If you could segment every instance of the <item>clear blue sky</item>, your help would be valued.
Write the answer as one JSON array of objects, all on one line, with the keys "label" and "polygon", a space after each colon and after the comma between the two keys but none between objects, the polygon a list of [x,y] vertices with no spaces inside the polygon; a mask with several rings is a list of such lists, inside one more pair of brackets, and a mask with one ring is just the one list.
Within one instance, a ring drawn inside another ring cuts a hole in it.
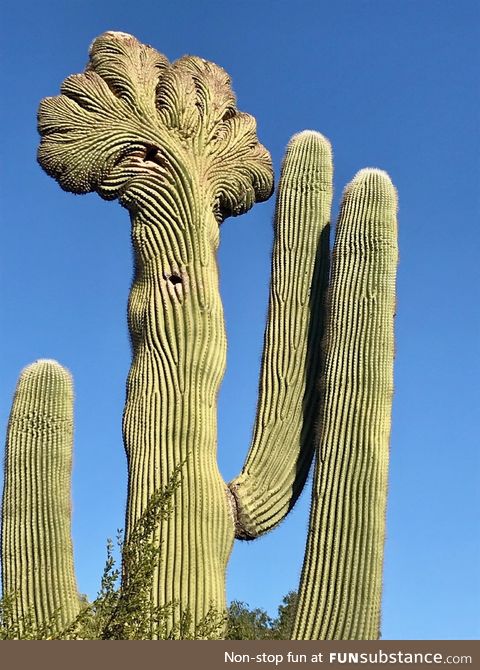
[{"label": "clear blue sky", "polygon": [[[57,94],[63,78],[84,69],[90,40],[107,29],[128,31],[173,59],[189,52],[217,62],[230,73],[240,108],[256,116],[260,140],[271,150],[277,177],[284,148],[292,134],[308,127],[329,136],[335,153],[335,207],[344,185],[364,165],[387,169],[399,191],[400,261],[398,283],[397,347],[382,632],[389,639],[466,639],[480,636],[479,457],[479,186],[480,182],[479,3],[475,0],[346,0],[209,2],[125,0],[4,2],[1,42],[2,129],[1,140],[1,327],[0,422],[3,435],[19,370],[36,358],[55,358],[72,371],[75,380],[76,416],[73,498],[75,558],[80,589],[94,597],[105,558],[105,540],[123,525],[127,468],[121,438],[121,419],[130,354],[126,322],[126,305],[132,270],[128,213],[94,195],[80,197],[65,193],[36,165],[36,110],[41,97]],[[219,261],[229,343],[228,366],[219,401],[219,464],[226,480],[238,474],[249,444],[254,415],[268,292],[273,200],[236,219],[228,219],[223,227]],[[274,613],[283,595],[297,586],[307,527],[309,494],[306,490],[292,515],[276,531],[254,543],[236,544],[228,572],[228,596]]]}]

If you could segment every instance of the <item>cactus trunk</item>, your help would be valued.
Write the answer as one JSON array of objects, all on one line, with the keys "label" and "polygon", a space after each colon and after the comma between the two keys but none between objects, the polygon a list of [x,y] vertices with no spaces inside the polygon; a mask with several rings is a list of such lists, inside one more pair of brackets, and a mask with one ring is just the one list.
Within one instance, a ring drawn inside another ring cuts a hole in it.
[{"label": "cactus trunk", "polygon": [[[225,369],[226,340],[215,257],[215,244],[204,245],[203,239],[218,239],[218,225],[214,217],[199,211],[195,221],[176,220],[164,202],[159,202],[159,213],[136,215],[132,221],[132,236],[135,252],[135,275],[129,302],[129,324],[133,349],[133,360],[127,384],[127,397],[124,415],[124,437],[129,469],[127,522],[127,536],[153,493],[167,484],[175,468],[181,467],[181,483],[175,493],[173,511],[159,528],[160,558],[153,594],[155,605],[177,603],[171,618],[172,626],[179,623],[182,609],[188,609],[194,622],[198,622],[212,606],[223,613],[225,606],[225,572],[234,537],[234,518],[226,487],[217,467],[216,395]],[[175,244],[185,229],[192,231],[181,254]]]}]

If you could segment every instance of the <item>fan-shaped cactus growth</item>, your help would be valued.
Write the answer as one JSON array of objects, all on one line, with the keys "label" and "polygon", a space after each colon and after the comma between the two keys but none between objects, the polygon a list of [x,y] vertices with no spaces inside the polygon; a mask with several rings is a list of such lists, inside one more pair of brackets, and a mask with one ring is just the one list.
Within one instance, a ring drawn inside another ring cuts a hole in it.
[{"label": "fan-shaped cactus growth", "polygon": [[62,85],[60,96],[43,100],[39,109],[40,164],[66,190],[78,193],[95,191],[105,199],[116,199],[130,211],[135,266],[127,316],[133,348],[123,426],[128,465],[127,536],[153,493],[166,484],[181,464],[183,474],[171,516],[160,523],[159,538],[162,553],[153,588],[154,604],[178,603],[172,614],[172,626],[187,608],[199,622],[211,606],[225,610],[225,571],[234,538],[252,539],[278,525],[294,504],[303,487],[318,443],[311,525],[295,632],[296,637],[371,637],[377,635],[381,574],[393,349],[393,297],[396,262],[395,193],[387,177],[376,171],[363,172],[346,192],[337,236],[324,347],[322,341],[329,268],[329,227],[332,192],[332,162],[329,142],[318,133],[308,130],[293,137],[288,147],[278,188],[269,308],[253,439],[242,473],[228,485],[221,478],[217,464],[216,398],[225,367],[226,341],[216,262],[220,223],[270,196],[274,183],[269,154],[257,140],[254,118],[238,111],[227,74],[218,66],[193,56],[172,62],[127,34],[110,32],[93,41],[86,73],[69,77]]}]

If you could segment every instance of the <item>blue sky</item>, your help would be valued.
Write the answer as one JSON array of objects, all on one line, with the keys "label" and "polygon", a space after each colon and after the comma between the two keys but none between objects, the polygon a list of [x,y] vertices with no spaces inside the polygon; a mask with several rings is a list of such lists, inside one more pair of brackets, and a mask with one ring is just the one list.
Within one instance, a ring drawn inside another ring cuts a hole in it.
[{"label": "blue sky", "polygon": [[[128,212],[93,195],[79,197],[64,193],[36,164],[36,110],[41,97],[57,94],[64,77],[83,70],[92,38],[109,29],[126,31],[155,47],[172,60],[188,52],[217,62],[231,74],[239,108],[257,117],[259,138],[271,151],[277,177],[284,148],[292,134],[306,128],[319,130],[332,141],[335,165],[335,214],[343,187],[362,166],[386,168],[398,189],[400,250],[394,399],[382,631],[386,639],[466,639],[480,636],[479,444],[478,411],[480,368],[479,268],[480,96],[478,84],[480,5],[474,0],[357,0],[277,2],[158,2],[113,0],[49,1],[4,3],[1,42],[2,125],[0,190],[2,206],[1,246],[0,422],[3,435],[19,370],[36,358],[55,358],[74,373],[76,418],[73,493],[75,559],[80,590],[94,597],[105,558],[105,540],[123,525],[127,467],[121,437],[121,419],[130,354],[126,321],[126,304],[132,273]],[[267,303],[274,199],[223,225],[219,261],[229,344],[228,368],[219,399],[219,464],[227,481],[240,471],[251,437]],[[288,519],[275,531],[254,543],[236,544],[228,571],[228,596],[274,613],[284,594],[297,587],[308,521],[309,489]]]}]

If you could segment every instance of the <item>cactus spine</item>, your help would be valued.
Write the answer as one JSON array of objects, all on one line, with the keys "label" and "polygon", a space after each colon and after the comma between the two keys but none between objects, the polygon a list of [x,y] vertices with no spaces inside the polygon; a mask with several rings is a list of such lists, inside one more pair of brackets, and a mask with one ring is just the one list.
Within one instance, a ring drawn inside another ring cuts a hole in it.
[{"label": "cactus spine", "polygon": [[32,617],[38,626],[50,624],[53,617],[59,627],[74,619],[79,610],[79,599],[74,572],[71,536],[71,483],[73,428],[73,392],[70,374],[54,361],[41,360],[25,368],[19,379],[9,420],[6,449],[5,479],[2,512],[2,580],[4,593],[13,594],[14,614],[18,622]]},{"label": "cactus spine", "polygon": [[211,608],[225,609],[225,572],[234,537],[251,540],[274,527],[285,517],[299,496],[316,452],[312,508],[294,637],[307,639],[375,637],[378,633],[392,383],[394,289],[396,261],[396,196],[387,175],[377,170],[362,171],[345,191],[337,233],[328,300],[330,211],[332,196],[332,164],[330,144],[321,134],[309,130],[294,136],[288,146],[278,189],[268,320],[265,334],[258,405],[251,447],[241,474],[228,485],[221,478],[217,463],[216,398],[225,367],[226,341],[216,262],[220,224],[229,216],[240,214],[271,195],[273,178],[269,154],[257,141],[254,118],[238,111],[228,76],[219,66],[190,56],[170,64],[163,55],[123,33],[105,33],[93,42],[86,72],[65,79],[59,96],[42,101],[39,112],[39,163],[67,192],[96,192],[105,199],[117,199],[130,213],[135,264],[127,315],[133,353],[123,420],[123,433],[128,465],[127,538],[154,492],[168,484],[181,465],[182,481],[175,493],[173,512],[158,528],[161,556],[151,593],[155,605],[175,604],[170,623],[174,627],[187,609],[197,625]]}]

